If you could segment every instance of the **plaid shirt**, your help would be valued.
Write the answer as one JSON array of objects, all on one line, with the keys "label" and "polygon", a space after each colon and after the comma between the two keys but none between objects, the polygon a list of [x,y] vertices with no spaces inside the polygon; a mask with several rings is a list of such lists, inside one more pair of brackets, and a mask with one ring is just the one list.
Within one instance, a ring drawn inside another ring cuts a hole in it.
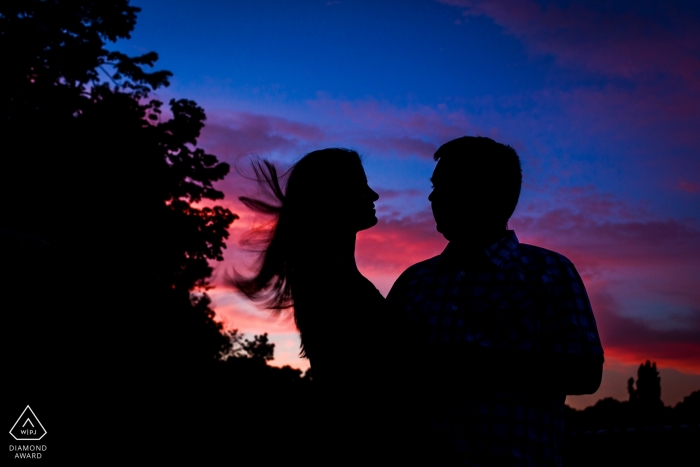
[{"label": "plaid shirt", "polygon": [[[387,298],[391,309],[400,314],[400,319],[421,331],[418,346],[427,350],[445,344],[467,342],[486,348],[509,352],[560,353],[601,357],[603,353],[591,307],[582,281],[572,263],[562,255],[540,248],[519,243],[513,231],[509,231],[502,239],[475,255],[462,253],[452,243],[438,256],[410,267],[397,280]],[[438,387],[426,394],[435,400],[423,401],[431,406],[432,447],[430,456],[432,465],[467,465],[560,466],[559,446],[563,427],[562,414],[565,394],[528,396],[517,390],[518,381],[508,387],[483,393],[476,397],[449,393]],[[469,362],[459,362],[468,376]],[[459,368],[448,371],[459,373]]]}]

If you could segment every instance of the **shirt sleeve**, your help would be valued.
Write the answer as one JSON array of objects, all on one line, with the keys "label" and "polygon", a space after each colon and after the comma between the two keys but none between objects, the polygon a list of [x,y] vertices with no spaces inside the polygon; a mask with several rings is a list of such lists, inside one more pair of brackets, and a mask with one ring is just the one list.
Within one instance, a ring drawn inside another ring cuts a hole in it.
[{"label": "shirt sleeve", "polygon": [[543,327],[543,350],[566,354],[598,356],[602,358],[603,351],[591,305],[582,280],[572,263],[562,257],[550,262],[557,262],[556,267],[543,277],[546,287],[546,305],[545,309],[546,317]]}]

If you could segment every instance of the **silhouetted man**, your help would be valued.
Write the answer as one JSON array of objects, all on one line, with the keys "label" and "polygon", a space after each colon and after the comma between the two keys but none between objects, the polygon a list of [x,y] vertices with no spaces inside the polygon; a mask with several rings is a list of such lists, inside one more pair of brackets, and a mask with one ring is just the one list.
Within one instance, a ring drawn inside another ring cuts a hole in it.
[{"label": "silhouetted man", "polygon": [[602,374],[603,352],[585,288],[573,264],[561,254],[521,243],[506,226],[519,198],[522,176],[519,158],[513,148],[482,137],[463,137],[441,145],[434,157],[438,162],[432,177],[433,190],[429,197],[437,228],[449,242],[442,254],[410,267],[398,278],[387,299],[420,354],[415,356],[421,367],[413,374],[426,375],[408,390],[421,400],[427,452],[431,465],[559,466],[563,407],[566,394],[593,394],[599,387]]}]

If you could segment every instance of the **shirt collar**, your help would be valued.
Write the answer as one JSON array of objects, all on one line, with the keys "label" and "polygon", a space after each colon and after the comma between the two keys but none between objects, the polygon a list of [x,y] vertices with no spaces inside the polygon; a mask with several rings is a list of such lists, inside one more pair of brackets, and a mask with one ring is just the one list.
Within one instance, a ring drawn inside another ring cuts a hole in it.
[{"label": "shirt collar", "polygon": [[[491,262],[494,266],[500,267],[518,248],[519,242],[514,231],[508,230],[501,239],[486,247],[475,251],[478,254],[483,253],[486,259]],[[452,243],[449,243],[441,255],[440,254],[441,261],[447,261],[451,262],[466,256]]]}]

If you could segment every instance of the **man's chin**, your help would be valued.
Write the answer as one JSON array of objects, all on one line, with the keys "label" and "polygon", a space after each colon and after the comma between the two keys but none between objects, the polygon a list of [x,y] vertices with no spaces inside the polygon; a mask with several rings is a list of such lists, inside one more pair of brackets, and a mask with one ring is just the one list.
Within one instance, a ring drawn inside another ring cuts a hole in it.
[{"label": "man's chin", "polygon": [[452,233],[453,233],[451,229],[445,227],[440,224],[436,224],[436,230],[443,235],[443,236],[446,240],[451,241],[452,236],[453,237]]}]

